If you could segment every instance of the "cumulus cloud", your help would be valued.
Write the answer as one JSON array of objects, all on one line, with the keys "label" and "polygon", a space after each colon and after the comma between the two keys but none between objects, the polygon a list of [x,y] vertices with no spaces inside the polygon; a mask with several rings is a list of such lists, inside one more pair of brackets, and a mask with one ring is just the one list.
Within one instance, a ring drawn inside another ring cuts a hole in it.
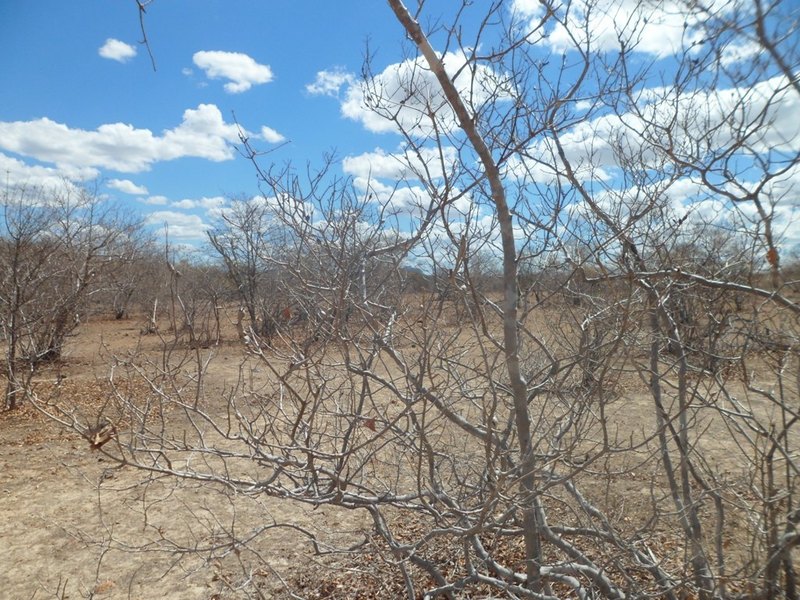
[{"label": "cumulus cloud", "polygon": [[[713,193],[701,182],[686,178],[669,183],[665,188],[663,182],[655,185],[617,190],[608,190],[597,195],[595,200],[602,210],[619,223],[624,224],[628,233],[642,249],[649,252],[658,250],[652,244],[663,244],[663,236],[652,236],[654,230],[675,236],[675,240],[685,243],[696,243],[716,231],[731,239],[737,235],[751,240],[763,239],[764,221],[752,202],[731,202]],[[780,247],[795,247],[800,241],[800,210],[791,200],[797,197],[796,192],[789,198],[769,202],[770,218],[774,236]],[[570,216],[594,223],[597,219],[591,208],[581,201],[569,207]],[[614,252],[619,250],[614,232],[607,232],[606,245]],[[639,212],[655,199],[661,199],[659,210]],[[699,241],[698,232],[703,232]],[[636,218],[630,218],[637,212]]]},{"label": "cumulus cloud", "polygon": [[224,197],[218,196],[212,197],[204,197],[198,200],[198,204],[205,209],[210,211],[211,210],[217,209],[226,205],[227,201]]},{"label": "cumulus cloud", "polygon": [[512,0],[510,7],[510,11],[519,18],[526,20],[532,20],[541,18],[544,14],[544,4],[539,0]]},{"label": "cumulus cloud", "polygon": [[168,198],[162,195],[152,195],[141,201],[146,205],[159,206],[167,205],[169,202]]},{"label": "cumulus cloud", "polygon": [[[477,207],[469,194],[462,193],[453,183],[457,178],[453,171],[459,166],[457,151],[453,147],[423,148],[416,152],[401,150],[391,153],[379,148],[361,155],[344,157],[342,170],[352,177],[353,186],[364,200],[382,206],[388,215],[400,216],[405,214],[420,219],[428,213],[432,203],[439,203],[447,197],[446,217],[451,222],[461,221]],[[435,192],[416,183],[422,178],[438,188]],[[444,171],[449,175],[449,185],[444,182]]]},{"label": "cumulus cloud", "polygon": [[139,129],[129,124],[119,123],[104,124],[93,130],[74,129],[45,117],[31,121],[0,122],[0,149],[54,164],[62,171],[105,168],[127,173],[146,172],[155,162],[190,157],[201,158],[217,162],[233,159],[236,154],[233,145],[239,141],[239,127],[235,124],[225,122],[219,109],[214,104],[201,104],[195,109],[186,109],[181,124],[156,136],[150,129]]},{"label": "cumulus cloud", "polygon": [[55,168],[38,165],[30,165],[0,152],[0,172],[3,186],[50,189],[60,189],[65,187],[70,189],[74,187],[73,181],[86,181],[96,177],[98,172],[91,170],[77,170],[63,171]]},{"label": "cumulus cloud", "polygon": [[[689,91],[676,96],[672,91],[655,91],[650,99],[645,94],[640,110],[641,116],[634,114],[622,115],[621,119],[630,131],[648,131],[647,123],[674,123],[673,140],[673,152],[690,156],[697,151],[698,139],[712,148],[724,148],[730,145],[737,145],[746,137],[748,152],[795,152],[800,150],[800,123],[796,116],[800,107],[800,100],[786,77],[782,75],[747,86],[734,87],[705,91]],[[651,130],[651,138],[658,134]]]},{"label": "cumulus cloud", "polygon": [[261,131],[261,138],[270,143],[279,143],[284,142],[286,138],[281,134],[275,130],[271,128],[266,126],[262,126]]},{"label": "cumulus cloud", "polygon": [[355,83],[355,76],[340,67],[333,68],[335,69],[319,71],[316,75],[315,81],[305,86],[307,92],[313,95],[324,95],[334,97],[338,97],[342,87],[351,85]]},{"label": "cumulus cloud", "polygon": [[99,48],[98,53],[101,57],[123,63],[128,61],[137,55],[136,47],[116,39],[110,38]]},{"label": "cumulus cloud", "polygon": [[111,179],[107,185],[112,188],[127,194],[136,195],[145,195],[149,193],[146,187],[137,185],[130,180],[122,179]]},{"label": "cumulus cloud", "polygon": [[388,153],[379,148],[374,151],[354,156],[348,156],[343,159],[343,169],[345,173],[361,178],[383,178],[397,180],[416,177],[422,175],[427,178],[442,178],[445,171],[449,173],[456,167],[458,158],[456,150],[452,147],[447,146],[442,148],[423,148],[416,152],[404,152]]},{"label": "cumulus cloud", "polygon": [[[670,153],[689,163],[704,159],[703,152],[724,152],[740,154],[743,161],[750,161],[753,153],[794,153],[800,151],[800,123],[796,116],[800,110],[800,99],[791,89],[785,76],[778,76],[749,87],[691,91],[679,94],[667,89],[643,90],[637,111],[618,115],[609,114],[582,121],[559,136],[566,156],[581,181],[611,181],[615,170],[624,168],[628,161],[656,168],[672,160],[662,149],[664,129],[652,124],[670,124]],[[506,165],[508,175],[548,184],[556,180],[563,171],[553,140],[545,136],[536,140],[525,152],[525,157],[515,157]],[[746,150],[741,147],[743,138],[747,141]]]},{"label": "cumulus cloud", "polygon": [[354,180],[354,187],[365,195],[368,201],[384,206],[387,215],[409,215],[420,217],[424,215],[429,207],[431,199],[423,187],[415,186],[407,186],[387,185],[375,179],[368,179],[357,176]]},{"label": "cumulus cloud", "polygon": [[720,60],[722,66],[727,67],[750,60],[762,53],[763,49],[757,42],[747,41],[747,42],[735,44],[729,44],[723,48]]},{"label": "cumulus cloud", "polygon": [[220,51],[198,51],[193,56],[193,61],[196,66],[204,71],[209,79],[226,79],[230,81],[223,86],[228,93],[240,93],[248,90],[254,85],[267,83],[273,80],[273,73],[269,66],[257,63],[253,58],[244,53]]},{"label": "cumulus cloud", "polygon": [[412,175],[408,163],[403,155],[388,153],[379,148],[374,151],[354,156],[348,156],[343,159],[343,169],[345,173],[364,179],[369,178],[387,178],[395,180],[399,180]]},{"label": "cumulus cloud", "polygon": [[191,199],[187,198],[172,203],[171,206],[175,208],[186,209],[191,209],[202,208],[209,210],[217,208],[226,204],[226,200],[220,196],[213,197],[204,197],[197,199]]},{"label": "cumulus cloud", "polygon": [[[457,122],[436,78],[422,57],[389,65],[367,82],[353,81],[346,86],[341,103],[341,111],[345,117],[360,123],[368,130],[374,132],[395,132],[400,127],[414,134],[430,133],[434,129],[431,115],[435,115],[436,126],[440,132],[446,133],[456,129]],[[476,112],[489,100],[510,97],[509,81],[505,76],[484,65],[470,63],[464,52],[447,52],[442,57],[445,69],[451,77],[470,111]]]},{"label": "cumulus cloud", "polygon": [[171,239],[180,240],[198,240],[203,238],[210,226],[203,222],[202,218],[196,215],[173,211],[156,211],[146,216],[146,223],[151,226],[156,227],[166,227],[167,233]]},{"label": "cumulus cloud", "polygon": [[[708,14],[736,10],[735,3],[724,0],[710,0],[697,9],[687,10],[687,4],[681,0],[575,0],[563,8],[556,19],[550,20],[554,25],[543,32],[543,42],[556,52],[563,52],[590,44],[594,51],[619,50],[621,41],[625,42],[626,50],[661,58],[680,51],[702,41],[705,36],[705,25],[708,20]],[[542,4],[534,0],[514,0],[510,5],[510,10],[514,16],[532,30],[540,26],[544,13]]]},{"label": "cumulus cloud", "polygon": [[194,209],[197,205],[196,201],[189,199],[182,199],[184,200],[177,201],[172,203],[171,206],[175,208],[184,209]]}]

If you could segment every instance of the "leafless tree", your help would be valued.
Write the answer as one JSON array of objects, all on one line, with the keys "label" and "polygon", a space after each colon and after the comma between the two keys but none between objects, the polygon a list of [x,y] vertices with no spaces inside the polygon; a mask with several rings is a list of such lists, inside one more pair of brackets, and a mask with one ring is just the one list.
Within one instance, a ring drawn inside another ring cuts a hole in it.
[{"label": "leafless tree", "polygon": [[[134,425],[101,450],[150,474],[197,482],[235,496],[271,496],[296,503],[363,511],[372,522],[369,535],[341,543],[289,523],[254,524],[247,532],[221,521],[207,539],[193,541],[211,556],[250,551],[257,562],[257,537],[272,526],[287,527],[308,538],[317,553],[369,551],[397,573],[405,596],[504,595],[511,598],[700,598],[796,596],[792,551],[797,545],[798,306],[781,262],[781,235],[792,215],[785,205],[795,197],[800,133],[787,119],[787,108],[798,102],[797,10],[788,3],[636,3],[636,7],[605,2],[455,4],[443,15],[429,15],[423,2],[412,12],[399,0],[387,2],[412,44],[407,60],[380,74],[365,65],[364,102],[405,138],[395,182],[341,180],[325,168],[304,175],[261,167],[251,152],[264,188],[262,198],[238,204],[211,236],[251,318],[239,323],[248,365],[257,364],[265,375],[225,388],[223,408],[205,398],[212,356],[191,358],[197,372],[185,378],[186,357],[123,365],[148,383],[156,404],[180,410],[185,431],[172,435],[169,422],[121,391],[114,399],[116,410]],[[402,294],[402,263],[412,259],[429,266],[433,288]],[[647,37],[677,14],[682,20],[675,49],[653,49]],[[477,268],[492,258],[501,264],[499,291],[484,285]],[[278,295],[289,310],[286,326],[271,326],[280,313],[257,307]],[[51,406],[60,420],[81,429],[79,415]],[[303,332],[287,325],[296,308],[310,324]],[[663,68],[661,51],[675,59]]]},{"label": "leafless tree", "polygon": [[151,239],[140,233],[118,242],[118,247],[114,250],[115,262],[106,274],[103,289],[98,292],[92,302],[93,309],[99,314],[111,314],[117,320],[129,318],[132,313],[147,312],[152,306],[153,300],[156,295],[161,272],[164,268],[162,253]]},{"label": "leafless tree", "polygon": [[60,358],[66,338],[75,330],[91,296],[104,288],[104,270],[113,263],[119,263],[123,257],[116,254],[122,239],[132,235],[138,225],[123,220],[87,190],[75,190],[66,184],[63,190],[20,189],[6,190],[4,200],[2,275],[4,283],[0,301],[6,346],[6,373],[7,377],[6,406],[12,408],[17,404],[18,398],[40,365]]},{"label": "leafless tree", "polygon": [[233,201],[232,208],[221,216],[219,225],[209,233],[209,240],[213,248],[222,259],[231,280],[250,319],[250,325],[264,337],[268,337],[274,332],[279,312],[286,306],[286,300],[278,297],[280,272],[274,265],[280,261],[285,248],[291,244],[290,231],[279,222],[268,204],[257,199],[252,201],[242,199]]},{"label": "leafless tree", "polygon": [[3,281],[3,314],[4,336],[6,343],[5,368],[8,380],[5,398],[5,408],[14,408],[18,403],[20,391],[32,375],[30,369],[18,368],[31,352],[26,334],[37,325],[30,317],[28,307],[38,299],[40,290],[44,288],[49,274],[47,264],[51,251],[59,242],[44,235],[51,220],[50,209],[44,204],[44,198],[39,197],[41,203],[34,202],[28,190],[6,190],[4,206]]}]

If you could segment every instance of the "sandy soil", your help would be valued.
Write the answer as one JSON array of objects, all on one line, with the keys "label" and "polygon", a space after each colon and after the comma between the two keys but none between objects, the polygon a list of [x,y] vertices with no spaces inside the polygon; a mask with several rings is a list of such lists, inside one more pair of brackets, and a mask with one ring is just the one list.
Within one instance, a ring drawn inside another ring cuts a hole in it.
[{"label": "sandy soil", "polygon": [[[183,556],[171,544],[207,543],[211,531],[234,524],[239,528],[288,521],[321,535],[356,536],[366,526],[362,515],[322,508],[314,510],[267,498],[229,500],[205,486],[177,485],[173,482],[142,484],[142,473],[129,468],[116,468],[108,459],[90,449],[87,441],[74,432],[65,431],[29,407],[0,415],[0,598],[12,600],[55,598],[168,598],[182,600],[252,597],[234,588],[251,576],[265,597],[290,597],[283,582],[295,578],[300,570],[318,567],[303,537],[285,529],[267,530],[245,555],[222,551]],[[91,403],[93,394],[100,398],[109,355],[124,353],[142,343],[146,351],[160,347],[156,336],[140,337],[140,323],[133,321],[96,321],[83,326],[79,336],[71,341],[66,362],[57,373],[42,373],[43,385],[65,376],[60,385],[79,402]],[[214,376],[216,386],[236,379],[242,354],[235,344],[221,349]],[[215,522],[221,515],[227,522]]]},{"label": "sandy soil", "polygon": [[[303,591],[298,585],[330,576],[325,584],[340,585],[336,569],[341,563],[315,556],[299,528],[332,542],[363,540],[370,527],[366,515],[327,507],[304,507],[271,498],[228,497],[212,487],[168,480],[144,483],[145,474],[129,467],[118,468],[76,433],[63,430],[28,406],[18,411],[0,413],[0,600],[56,598],[209,599],[252,598],[321,597],[319,588]],[[157,358],[162,346],[157,336],[140,336],[142,323],[134,319],[127,321],[95,321],[82,325],[80,335],[72,339],[63,366],[40,375],[40,386],[55,386],[90,414],[102,400],[111,357],[135,350]],[[631,464],[610,463],[604,475],[600,461],[586,472],[590,492],[611,486],[615,492],[608,501],[609,512],[626,522],[640,510],[646,516],[651,508],[655,444],[647,444],[624,458]],[[699,445],[721,475],[717,483],[725,488],[742,485],[740,497],[744,498],[742,450],[714,411],[700,411],[696,427],[705,432]],[[608,409],[613,428],[610,434],[623,440],[639,438],[652,428],[652,401],[634,377]],[[239,343],[218,346],[209,379],[208,397],[224,399],[221,392],[239,378],[243,355]],[[209,548],[221,531],[235,529],[240,537],[258,526],[266,530],[246,548]],[[775,409],[756,396],[750,410],[766,415]],[[299,529],[269,528],[275,523],[288,523]],[[733,536],[729,541],[747,548],[747,540]],[[255,583],[249,593],[239,588],[249,581]],[[194,546],[201,552],[185,553],[178,549]],[[676,539],[675,532],[663,531],[664,539]],[[681,547],[675,546],[675,557],[683,556]],[[727,524],[735,526],[736,514],[732,514]],[[215,408],[222,414],[224,403]]]}]

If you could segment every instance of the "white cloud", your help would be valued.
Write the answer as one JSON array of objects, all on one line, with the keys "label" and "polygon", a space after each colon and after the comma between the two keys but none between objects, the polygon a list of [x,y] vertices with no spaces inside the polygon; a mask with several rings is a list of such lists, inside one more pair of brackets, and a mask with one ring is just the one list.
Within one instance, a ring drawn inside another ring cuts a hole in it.
[{"label": "white cloud", "polygon": [[261,131],[261,138],[268,142],[276,144],[285,141],[286,138],[281,134],[275,130],[267,126],[262,126]]},{"label": "white cloud", "polygon": [[510,9],[513,14],[520,18],[533,20],[534,19],[539,19],[544,13],[544,3],[539,0],[513,0]]},{"label": "white cloud", "polygon": [[210,226],[202,221],[200,216],[173,211],[156,211],[146,216],[146,223],[151,226],[156,227],[166,227],[170,239],[187,240],[195,240],[203,238]]},{"label": "white cloud", "polygon": [[763,49],[757,42],[747,41],[746,42],[737,44],[730,44],[724,47],[720,61],[723,67],[729,67],[734,64],[744,62],[750,60],[761,53]]},{"label": "white cloud", "polygon": [[[624,128],[619,118],[615,114],[597,118],[591,121],[582,121],[571,129],[561,134],[559,140],[576,177],[581,181],[609,181],[610,175],[606,168],[617,165],[617,158],[612,143]],[[534,181],[538,184],[551,185],[563,175],[562,164],[558,156],[554,141],[549,138],[542,138],[535,141],[524,153],[514,154],[504,166],[507,175],[523,180]]]},{"label": "white cloud", "polygon": [[169,201],[168,198],[162,195],[153,195],[141,201],[145,204],[156,206],[167,205]]},{"label": "white cloud", "polygon": [[[272,219],[278,219],[287,218],[290,220],[304,219],[311,218],[315,213],[315,209],[314,204],[297,198],[289,194],[284,193],[277,196],[256,195],[245,201],[257,205],[263,206]],[[231,209],[243,201],[240,200],[232,202]]]},{"label": "white cloud", "polygon": [[222,207],[227,204],[227,200],[223,197],[219,196],[213,197],[204,197],[198,200],[198,205],[208,210],[217,209]]},{"label": "white cloud", "polygon": [[411,172],[404,156],[387,153],[379,148],[374,151],[365,153],[355,156],[348,156],[343,159],[343,169],[345,173],[364,179],[369,178],[386,178],[397,180],[410,176]]},{"label": "white cloud", "polygon": [[31,165],[10,156],[0,153],[0,182],[2,186],[8,185],[12,187],[35,187],[47,189],[59,189],[65,186],[72,187],[72,181],[87,181],[98,177],[98,172],[93,169],[60,169],[39,165]]},{"label": "white cloud", "polygon": [[217,162],[233,159],[236,155],[233,145],[239,141],[239,126],[223,121],[220,110],[214,104],[201,104],[195,109],[186,109],[181,124],[156,136],[150,129],[138,129],[129,124],[119,123],[103,124],[95,130],[73,129],[64,124],[43,118],[31,121],[0,122],[0,148],[41,161],[55,164],[60,170],[69,171],[104,168],[126,173],[146,172],[155,162],[188,157],[201,158]]},{"label": "white cloud", "polygon": [[306,91],[313,95],[324,95],[338,98],[341,88],[346,85],[351,86],[355,81],[355,77],[352,73],[346,72],[342,67],[336,67],[332,70],[324,70],[317,73],[314,82],[306,85]]},{"label": "white cloud", "polygon": [[[721,228],[728,235],[732,230],[743,234],[752,239],[763,239],[763,220],[753,202],[738,202],[732,203],[710,192],[702,183],[679,180],[666,191],[671,200],[674,214],[688,216],[688,223]],[[771,226],[779,246],[786,247],[796,247],[800,241],[800,166],[791,169],[780,178],[772,180],[762,188],[761,199],[770,214]],[[757,186],[754,182],[740,181],[736,190],[731,186],[725,186],[736,192],[741,192],[739,187],[754,190]],[[691,228],[688,234],[691,242]]]},{"label": "white cloud", "polygon": [[123,63],[128,61],[137,55],[136,47],[116,39],[110,38],[99,48],[98,53],[101,57]]},{"label": "white cloud", "polygon": [[735,87],[706,91],[692,91],[676,96],[674,92],[668,91],[651,99],[647,98],[640,104],[641,117],[633,114],[622,115],[622,119],[627,127],[634,132],[649,130],[649,134],[654,137],[660,132],[647,127],[646,123],[674,123],[672,151],[677,153],[696,154],[698,141],[712,148],[724,148],[732,144],[739,146],[744,138],[749,152],[794,152],[800,150],[800,121],[796,118],[800,107],[800,98],[793,90],[785,76],[781,75],[749,86]]},{"label": "white cloud", "polygon": [[395,180],[400,180],[406,178],[413,178],[421,175],[426,179],[431,178],[435,179],[443,177],[443,169],[450,173],[457,163],[458,156],[456,150],[452,147],[447,146],[442,148],[420,148],[419,155],[415,152],[408,152],[387,153],[379,148],[372,152],[365,153],[355,156],[348,156],[343,159],[343,169],[345,173],[362,178],[385,178]]},{"label": "white cloud", "polygon": [[254,85],[268,83],[274,78],[270,66],[260,64],[248,55],[236,52],[214,51],[198,51],[193,56],[193,61],[196,66],[204,71],[209,79],[226,79],[231,80],[223,86],[228,93],[240,93],[248,90]]},{"label": "white cloud", "polygon": [[160,158],[168,160],[185,156],[191,156],[208,159],[214,161],[223,161],[232,159],[236,154],[231,144],[239,141],[240,129],[236,124],[225,122],[219,109],[214,104],[200,104],[197,109],[185,110],[182,123],[174,129],[165,131],[162,138]]},{"label": "white cloud", "polygon": [[710,192],[701,181],[690,178],[682,178],[671,183],[667,189],[662,192],[670,201],[672,208],[680,219],[687,213],[688,208],[691,204],[706,200]]},{"label": "white cloud", "polygon": [[197,202],[193,200],[189,199],[182,199],[184,200],[177,201],[172,203],[171,206],[175,208],[184,209],[193,209],[197,207]]},{"label": "white cloud", "polygon": [[[202,197],[198,199],[186,198],[176,201],[171,201],[166,197],[162,195],[154,195],[142,200],[144,204],[159,206],[164,206],[168,205],[172,208],[184,210],[204,209],[210,214],[227,205],[227,201],[223,196],[206,197]],[[183,214],[170,211],[164,211],[164,214]]]},{"label": "white cloud", "polygon": [[374,179],[356,177],[354,181],[355,188],[362,192],[368,201],[376,203],[386,208],[387,215],[407,214],[419,217],[425,213],[431,201],[430,196],[420,186],[397,186],[384,184]]},{"label": "white cloud", "polygon": [[127,194],[136,195],[145,195],[149,193],[146,187],[137,185],[130,180],[122,179],[111,179],[108,183],[108,187],[112,188]]},{"label": "white cloud", "polygon": [[[626,50],[643,53],[657,57],[663,57],[680,51],[702,41],[705,36],[704,28],[709,14],[729,12],[736,9],[735,5],[741,3],[724,0],[709,0],[690,11],[682,0],[576,0],[556,9],[558,19],[551,19],[548,23],[557,23],[543,32],[543,42],[557,52],[563,52],[589,43],[593,51],[619,50],[621,41],[625,42]],[[532,30],[540,25],[543,13],[533,0],[515,0],[511,5],[511,10],[517,17],[528,21],[527,26]],[[539,37],[530,41],[538,43]]]},{"label": "white cloud", "polygon": [[[689,163],[706,160],[705,152],[739,154],[742,161],[750,161],[753,153],[792,153],[800,151],[800,97],[791,90],[785,76],[778,76],[748,87],[692,91],[677,95],[673,90],[653,88],[642,92],[638,111],[618,115],[610,114],[583,121],[560,134],[560,142],[569,161],[578,178],[583,181],[610,181],[615,170],[625,168],[627,162],[658,168],[673,161],[675,155]],[[526,149],[525,156],[515,156],[506,164],[508,175],[549,185],[564,172],[552,138],[545,137],[537,140]],[[670,156],[663,149],[666,123],[670,129]]]},{"label": "white cloud", "polygon": [[[438,82],[422,57],[390,65],[367,82],[353,82],[347,85],[341,105],[341,111],[345,117],[361,123],[368,130],[374,132],[396,132],[399,126],[413,134],[425,134],[434,131],[430,115],[435,115],[436,125],[440,133],[446,133],[456,129],[456,120]],[[488,66],[469,63],[463,52],[449,52],[441,57],[446,71],[454,78],[454,82],[469,110],[474,113],[488,101],[509,97],[509,83],[506,77],[493,71]]]}]

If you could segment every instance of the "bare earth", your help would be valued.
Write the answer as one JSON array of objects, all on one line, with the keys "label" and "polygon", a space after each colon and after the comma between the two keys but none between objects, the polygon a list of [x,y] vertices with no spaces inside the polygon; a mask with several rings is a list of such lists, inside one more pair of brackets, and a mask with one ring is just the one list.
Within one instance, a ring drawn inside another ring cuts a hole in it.
[{"label": "bare earth", "polygon": [[[365,539],[371,529],[366,514],[327,507],[300,506],[269,497],[229,497],[210,486],[166,480],[142,484],[147,475],[130,467],[119,468],[100,452],[93,452],[84,438],[51,422],[28,405],[19,410],[0,413],[0,600],[85,598],[180,599],[371,597],[370,588],[355,591],[336,558],[317,556],[300,531],[304,530],[341,547]],[[58,389],[88,416],[95,414],[107,395],[105,387],[112,355],[120,356],[138,347],[145,356],[159,357],[161,345],[157,335],[141,336],[142,320],[98,320],[82,325],[79,335],[72,339],[63,365],[41,374],[37,385]],[[626,465],[625,476],[611,481],[616,492],[607,508],[625,522],[651,513],[653,475],[646,463],[652,451],[645,447],[638,452],[639,465]],[[748,494],[742,478],[741,448],[720,421],[701,413],[697,426],[705,432],[699,443],[707,459],[717,466],[723,487],[741,487],[740,499]],[[224,414],[224,389],[237,381],[244,358],[241,346],[234,341],[206,351],[216,354],[207,382],[207,410]],[[624,439],[651,428],[652,400],[637,390],[634,382],[608,410],[616,433]],[[209,548],[221,530],[234,530],[240,539],[256,526],[267,529],[247,548]],[[662,550],[680,559],[684,551],[668,527],[653,533],[663,536]],[[727,524],[733,528],[725,543],[748,548],[748,541],[737,532],[737,514],[731,513]],[[752,410],[766,416],[772,408],[756,397]],[[194,546],[199,552],[186,553],[180,549]],[[600,479],[595,488],[606,487],[607,479]],[[295,527],[269,527],[277,522]]]},{"label": "bare earth", "polygon": [[[14,600],[55,598],[212,599],[253,597],[235,589],[247,577],[253,578],[264,597],[291,597],[284,582],[311,568],[319,569],[308,545],[298,533],[284,529],[267,530],[251,548],[260,555],[217,557],[182,555],[169,542],[187,543],[206,539],[213,528],[212,515],[235,518],[237,528],[287,521],[322,535],[360,536],[366,525],[363,515],[286,504],[274,499],[246,499],[233,503],[208,488],[188,485],[140,485],[142,474],[128,467],[119,469],[100,453],[91,451],[86,440],[51,423],[29,406],[19,410],[0,414],[0,598]],[[107,356],[134,348],[140,341],[155,352],[159,341],[153,336],[140,337],[141,322],[131,321],[98,321],[84,325],[71,343],[65,363],[61,367],[63,394],[73,394],[77,403],[87,403],[87,414],[108,370]],[[219,348],[214,375],[215,386],[236,379],[242,352],[235,344]],[[42,373],[42,385],[52,385],[59,373]],[[258,565],[245,573],[235,557],[250,565]]]}]

